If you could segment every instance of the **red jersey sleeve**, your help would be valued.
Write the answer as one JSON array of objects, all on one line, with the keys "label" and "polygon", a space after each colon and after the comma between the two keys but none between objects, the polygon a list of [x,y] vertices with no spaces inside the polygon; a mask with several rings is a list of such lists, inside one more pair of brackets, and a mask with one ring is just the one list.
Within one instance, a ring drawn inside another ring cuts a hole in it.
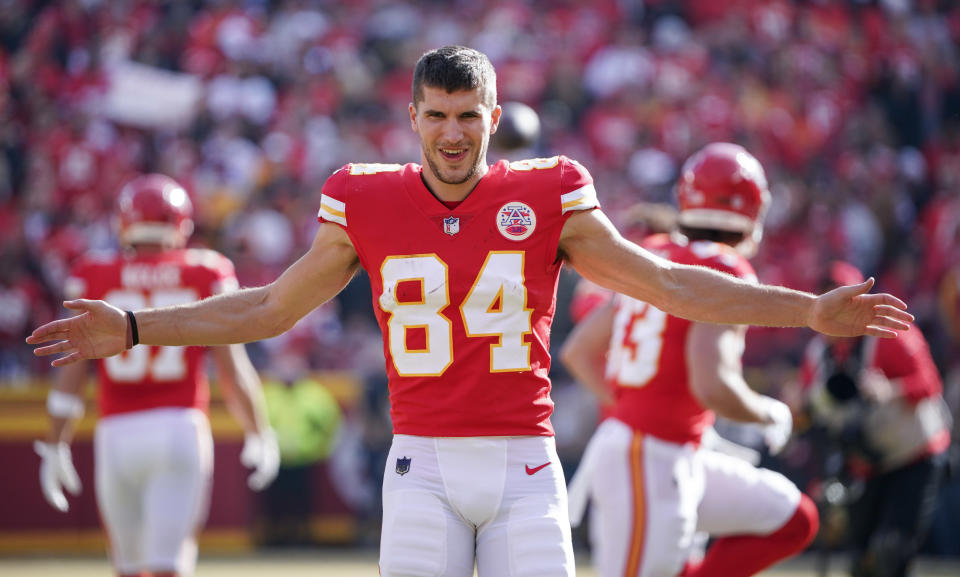
[{"label": "red jersey sleeve", "polygon": [[336,171],[325,181],[322,190],[320,208],[318,212],[318,221],[335,223],[345,228],[347,227],[347,218],[346,209],[348,176],[351,171],[351,165],[347,164]]},{"label": "red jersey sleeve", "polygon": [[318,214],[318,221],[336,223],[344,228],[348,228],[348,206],[351,189],[351,176],[375,175],[381,173],[399,173],[405,166],[398,164],[369,163],[365,164],[346,164],[332,174],[323,185],[321,196],[321,204]]},{"label": "red jersey sleeve", "polygon": [[573,211],[587,210],[600,207],[592,177],[585,167],[576,161],[560,155],[559,160],[561,167],[561,211],[565,215]]},{"label": "red jersey sleeve", "polygon": [[190,249],[187,258],[188,264],[193,258],[212,274],[212,278],[209,285],[209,296],[231,292],[238,290],[239,286],[233,262],[221,253],[212,250],[198,249]]},{"label": "red jersey sleeve", "polygon": [[877,339],[875,363],[888,379],[899,379],[902,386],[901,393],[904,398],[912,403],[942,392],[942,383],[927,344],[919,329],[913,326],[910,331],[903,331],[896,339]]}]

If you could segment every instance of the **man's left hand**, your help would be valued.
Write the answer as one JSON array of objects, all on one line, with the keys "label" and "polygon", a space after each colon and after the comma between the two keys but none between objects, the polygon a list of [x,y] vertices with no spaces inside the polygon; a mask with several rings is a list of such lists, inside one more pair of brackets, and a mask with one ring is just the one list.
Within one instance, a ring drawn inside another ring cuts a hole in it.
[{"label": "man's left hand", "polygon": [[887,293],[868,294],[875,282],[872,277],[857,285],[841,286],[817,297],[810,312],[808,325],[815,330],[827,335],[845,337],[865,335],[886,338],[897,337],[897,330],[909,330],[909,324],[915,317],[906,311],[907,305],[899,299]]}]

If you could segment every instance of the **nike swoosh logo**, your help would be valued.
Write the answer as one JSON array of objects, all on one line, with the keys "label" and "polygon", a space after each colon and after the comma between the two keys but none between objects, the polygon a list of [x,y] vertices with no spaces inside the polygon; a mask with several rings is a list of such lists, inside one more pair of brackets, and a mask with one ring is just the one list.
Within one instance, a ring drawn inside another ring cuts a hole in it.
[{"label": "nike swoosh logo", "polygon": [[526,474],[533,475],[550,464],[549,461],[545,463],[536,467],[532,468],[528,465],[525,465]]}]

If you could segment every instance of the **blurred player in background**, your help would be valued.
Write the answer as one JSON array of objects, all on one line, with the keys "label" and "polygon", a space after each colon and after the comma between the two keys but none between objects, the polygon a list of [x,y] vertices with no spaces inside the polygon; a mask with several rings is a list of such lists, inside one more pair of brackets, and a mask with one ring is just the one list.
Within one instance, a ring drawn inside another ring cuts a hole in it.
[{"label": "blurred player in background", "polygon": [[[785,477],[733,455],[708,448],[713,441],[705,438],[717,414],[736,421],[762,424],[770,451],[776,454],[788,441],[793,423],[789,408],[778,400],[755,393],[744,380],[741,363],[747,326],[692,322],[672,315],[646,302],[619,295],[578,324],[562,348],[562,359],[573,376],[612,405],[612,417],[600,424],[570,485],[571,521],[578,524],[588,495],[594,505],[591,532],[595,564],[602,577],[706,576],[745,577],[803,549],[817,533],[818,519],[815,505]],[[747,259],[756,249],[770,197],[762,165],[740,145],[714,142],[691,156],[683,166],[677,187],[679,234],[653,235],[641,243],[650,251],[674,262],[703,266],[755,283],[757,278]],[[697,531],[716,538],[702,561],[690,559]],[[614,381],[615,389],[612,395],[606,380]]]},{"label": "blurred player in background", "polygon": [[[98,507],[109,538],[112,564],[119,576],[190,576],[195,568],[197,553],[196,535],[205,521],[213,469],[213,441],[207,415],[209,392],[205,369],[205,349],[200,347],[156,347],[141,345],[97,362],[99,415],[94,437],[95,485]],[[191,202],[184,188],[165,175],[149,174],[125,184],[118,198],[120,242],[124,251],[117,254],[87,255],[72,269],[65,291],[68,297],[102,299],[124,309],[187,303],[238,288],[233,265],[225,256],[211,250],[184,248],[193,227]],[[274,479],[280,462],[275,437],[266,419],[260,380],[242,344],[211,348],[227,406],[246,432],[242,461],[255,469],[247,481],[252,490],[262,490]],[[35,448],[41,457],[40,478],[44,498],[56,509],[67,512],[69,504],[62,490],[78,495],[81,486],[71,460],[72,423],[84,414],[83,392],[89,377],[86,362],[66,366],[58,371],[47,404],[52,421],[46,441],[36,441]]]},{"label": "blurred player in background", "polygon": [[187,305],[127,312],[94,299],[70,301],[65,306],[85,314],[41,326],[27,339],[30,344],[59,341],[34,351],[39,355],[60,355],[52,364],[62,367],[80,359],[116,355],[128,348],[135,328],[143,342],[156,345],[222,344],[263,339],[288,331],[299,319],[340,292],[361,266],[370,277],[375,312],[383,335],[394,435],[384,480],[380,575],[470,576],[476,566],[479,577],[573,576],[574,564],[565,486],[551,425],[549,333],[555,311],[558,277],[564,260],[596,283],[655,303],[666,310],[707,321],[810,326],[829,333],[893,336],[909,316],[904,303],[889,295],[868,295],[872,282],[820,296],[747,283],[709,269],[672,264],[624,240],[600,210],[591,175],[581,164],[562,156],[487,164],[487,148],[500,120],[494,68],[485,55],[467,47],[448,46],[423,54],[415,68],[408,119],[421,140],[421,164],[347,164],[324,183],[319,214],[321,223],[311,249],[272,283]]},{"label": "blurred player in background", "polygon": [[491,137],[490,144],[491,151],[504,153],[512,159],[519,158],[528,158],[532,156],[541,138],[541,124],[539,114],[530,106],[522,102],[510,101],[501,104],[501,112],[496,133]]},{"label": "blurred player in background", "polygon": [[[848,507],[848,538],[853,550],[851,573],[854,577],[905,577],[926,536],[932,520],[938,493],[947,467],[951,417],[942,396],[942,382],[922,332],[916,326],[896,339],[814,337],[808,344],[800,376],[806,413],[813,424],[821,427],[842,452],[847,464],[843,475],[851,494]],[[860,282],[862,273],[848,262],[830,262],[822,285],[825,289]]]},{"label": "blurred player in background", "polygon": [[[676,210],[671,204],[658,202],[637,202],[629,207],[621,216],[622,230],[624,237],[633,242],[639,243],[646,237],[654,234],[669,233],[676,229]],[[596,308],[608,302],[615,293],[582,277],[575,286],[570,305],[571,320],[576,323],[584,319]]]}]

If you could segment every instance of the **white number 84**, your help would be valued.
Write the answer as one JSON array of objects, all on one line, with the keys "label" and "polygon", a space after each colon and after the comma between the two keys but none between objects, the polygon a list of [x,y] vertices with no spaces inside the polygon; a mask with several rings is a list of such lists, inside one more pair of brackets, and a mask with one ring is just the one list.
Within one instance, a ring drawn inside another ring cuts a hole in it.
[{"label": "white number 84", "polygon": [[[440,376],[453,362],[452,322],[440,312],[449,305],[448,265],[435,254],[388,257],[381,266],[383,291],[379,299],[380,307],[390,315],[387,325],[389,349],[398,373],[403,376]],[[489,253],[465,300],[459,307],[467,337],[496,336],[499,342],[490,346],[490,372],[501,372],[530,370],[530,344],[524,341],[524,336],[530,333],[532,309],[526,307],[527,292],[524,282],[524,252],[495,251]],[[397,291],[399,283],[412,280],[420,285],[420,298],[402,302],[398,300]],[[408,331],[419,329],[425,336],[425,346],[420,349],[408,349]]]}]

